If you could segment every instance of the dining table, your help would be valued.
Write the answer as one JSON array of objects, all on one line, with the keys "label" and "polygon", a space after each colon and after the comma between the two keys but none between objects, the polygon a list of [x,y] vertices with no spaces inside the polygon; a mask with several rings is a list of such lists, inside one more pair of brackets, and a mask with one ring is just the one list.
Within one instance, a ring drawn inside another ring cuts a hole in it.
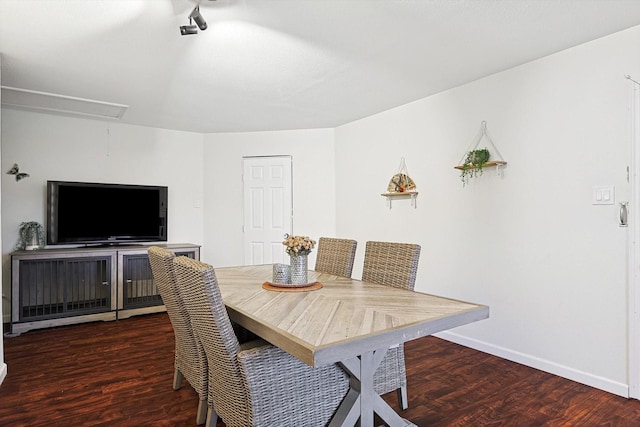
[{"label": "dining table", "polygon": [[312,367],[336,363],[349,375],[350,388],[330,422],[329,427],[359,425],[365,427],[374,426],[374,413],[390,427],[416,426],[399,414],[375,392],[373,384],[374,374],[389,348],[405,342],[488,318],[490,313],[488,306],[313,271],[308,271],[309,287],[293,288],[274,288],[272,282],[273,270],[271,264],[216,268],[215,273],[224,303],[232,320]]}]

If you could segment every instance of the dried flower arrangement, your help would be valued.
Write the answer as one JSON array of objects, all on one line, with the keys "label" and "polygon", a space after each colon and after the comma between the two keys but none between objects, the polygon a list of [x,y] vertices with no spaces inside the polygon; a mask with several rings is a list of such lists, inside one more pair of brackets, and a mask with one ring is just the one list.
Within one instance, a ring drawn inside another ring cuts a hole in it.
[{"label": "dried flower arrangement", "polygon": [[286,253],[292,256],[304,255],[308,255],[315,246],[316,243],[315,240],[311,239],[307,236],[293,236],[286,234],[285,239],[282,243],[286,246]]}]

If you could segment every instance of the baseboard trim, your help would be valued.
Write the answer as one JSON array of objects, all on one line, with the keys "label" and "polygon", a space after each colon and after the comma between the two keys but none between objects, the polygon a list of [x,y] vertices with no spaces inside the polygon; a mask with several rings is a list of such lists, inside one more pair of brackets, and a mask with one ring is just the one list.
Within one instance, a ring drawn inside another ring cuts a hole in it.
[{"label": "baseboard trim", "polygon": [[2,363],[1,365],[0,363],[0,385],[2,384],[6,376],[7,372],[7,367],[6,363]]},{"label": "baseboard trim", "polygon": [[466,337],[450,331],[445,331],[433,335],[446,340],[458,344],[527,366],[555,375],[592,387],[627,398],[629,398],[629,385],[598,376],[546,360],[474,339]]}]

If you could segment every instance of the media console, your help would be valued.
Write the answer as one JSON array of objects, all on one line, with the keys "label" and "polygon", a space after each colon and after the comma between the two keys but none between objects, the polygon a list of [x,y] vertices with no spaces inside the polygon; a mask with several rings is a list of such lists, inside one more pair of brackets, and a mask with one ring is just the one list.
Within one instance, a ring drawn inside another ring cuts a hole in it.
[{"label": "media console", "polygon": [[[30,330],[99,320],[106,321],[126,318],[134,315],[166,311],[154,282],[147,254],[148,246],[134,246],[90,247],[66,249],[47,249],[31,251],[16,251],[11,254],[11,277],[12,283],[11,308],[11,334],[19,334]],[[170,250],[179,255],[200,259],[200,246],[191,244],[159,244],[159,246]]]}]

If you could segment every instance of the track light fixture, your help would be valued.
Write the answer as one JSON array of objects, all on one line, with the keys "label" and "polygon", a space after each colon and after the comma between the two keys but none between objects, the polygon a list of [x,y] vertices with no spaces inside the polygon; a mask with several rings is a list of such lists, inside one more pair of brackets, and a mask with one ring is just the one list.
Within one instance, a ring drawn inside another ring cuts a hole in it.
[{"label": "track light fixture", "polygon": [[[193,10],[189,16],[189,25],[180,26],[181,35],[190,35],[198,33],[198,28],[203,31],[207,29],[207,24],[203,17],[199,11],[199,4]],[[191,24],[195,20],[196,25]]]}]

